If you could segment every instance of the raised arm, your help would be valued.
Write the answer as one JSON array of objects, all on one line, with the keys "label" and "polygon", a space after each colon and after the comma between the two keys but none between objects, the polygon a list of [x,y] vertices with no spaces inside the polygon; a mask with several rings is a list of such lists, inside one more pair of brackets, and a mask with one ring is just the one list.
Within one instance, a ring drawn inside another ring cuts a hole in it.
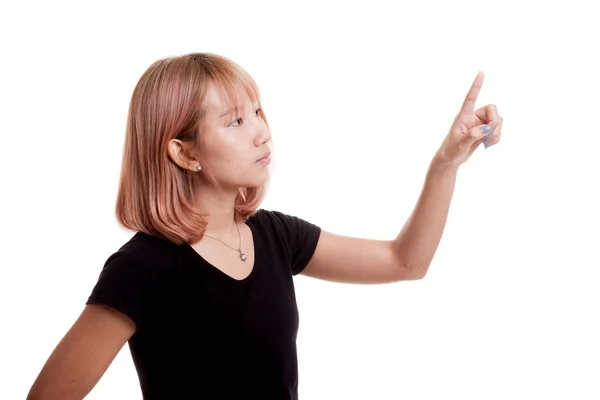
[{"label": "raised arm", "polygon": [[135,331],[135,325],[133,321],[122,313],[103,305],[87,305],[76,321],[53,351],[35,381],[28,395],[27,400],[59,400],[83,399],[93,388],[105,372],[123,346]]},{"label": "raised arm", "polygon": [[382,283],[420,279],[425,276],[437,250],[445,227],[450,206],[454,191],[459,166],[468,160],[475,150],[483,143],[486,148],[499,143],[503,119],[498,113],[495,105],[491,104],[474,110],[474,105],[483,82],[484,73],[478,73],[444,141],[431,162],[422,192],[415,208],[399,234],[394,240],[386,241],[347,237],[326,232],[321,233],[314,255],[302,273],[307,276],[332,281],[348,283]]}]

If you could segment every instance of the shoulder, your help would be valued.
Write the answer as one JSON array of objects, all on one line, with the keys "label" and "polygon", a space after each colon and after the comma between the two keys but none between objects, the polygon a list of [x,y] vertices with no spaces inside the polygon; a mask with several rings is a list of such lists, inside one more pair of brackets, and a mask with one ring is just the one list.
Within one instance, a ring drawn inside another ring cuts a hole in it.
[{"label": "shoulder", "polygon": [[138,258],[144,258],[155,259],[156,257],[160,257],[173,251],[179,246],[164,239],[141,232],[136,232],[129,240],[118,249],[117,253],[128,256]]},{"label": "shoulder", "polygon": [[156,237],[137,232],[128,241],[106,258],[90,298],[97,299],[118,298],[121,303],[134,303],[133,299],[154,288],[168,277],[173,263],[176,245]]},{"label": "shoulder", "polygon": [[159,295],[159,291],[164,289],[164,283],[168,277],[167,271],[172,264],[165,261],[170,257],[169,252],[175,245],[158,238],[142,233],[136,233],[116,251],[109,255],[89,296],[86,304],[102,304],[118,311],[129,317],[139,328],[148,309],[151,309]]},{"label": "shoulder", "polygon": [[301,225],[317,226],[295,215],[289,214],[279,211],[273,210],[259,209],[250,217],[248,221],[255,224],[264,225],[277,229],[286,229],[295,228]]},{"label": "shoulder", "polygon": [[307,264],[314,253],[320,237],[321,231],[320,227],[297,216],[288,214],[278,211],[272,211],[261,209],[254,214],[248,221],[252,224],[259,224],[263,229],[265,234],[269,236],[270,243],[278,244],[289,261],[291,270],[294,275],[299,274]]},{"label": "shoulder", "polygon": [[300,217],[279,211],[261,209],[249,218],[248,222],[255,226],[259,226],[268,234],[275,236],[281,240],[285,241],[288,245],[295,246],[298,242],[307,240],[311,242],[316,242],[321,232],[320,227]]},{"label": "shoulder", "polygon": [[137,232],[125,243],[118,249],[108,256],[105,262],[103,270],[111,269],[116,272],[140,274],[155,274],[172,260],[172,256],[178,246],[161,238],[146,234],[141,232]]},{"label": "shoulder", "polygon": [[277,211],[262,209],[258,209],[253,215],[249,217],[248,222],[257,225],[261,225],[276,226],[284,224],[287,216],[281,212]]}]

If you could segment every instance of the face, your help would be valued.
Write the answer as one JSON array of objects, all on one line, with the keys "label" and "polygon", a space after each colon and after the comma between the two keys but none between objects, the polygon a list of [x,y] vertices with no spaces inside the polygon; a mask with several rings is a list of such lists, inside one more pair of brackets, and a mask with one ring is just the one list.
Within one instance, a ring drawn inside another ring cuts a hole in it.
[{"label": "face", "polygon": [[253,101],[247,96],[240,97],[239,109],[233,108],[235,104],[228,104],[220,94],[225,94],[215,85],[211,85],[207,93],[206,102],[207,112],[203,121],[201,130],[202,144],[200,164],[204,172],[210,172],[223,188],[255,187],[263,185],[268,179],[269,175],[268,166],[270,162],[270,133],[265,122],[260,115],[259,105],[257,101]]}]

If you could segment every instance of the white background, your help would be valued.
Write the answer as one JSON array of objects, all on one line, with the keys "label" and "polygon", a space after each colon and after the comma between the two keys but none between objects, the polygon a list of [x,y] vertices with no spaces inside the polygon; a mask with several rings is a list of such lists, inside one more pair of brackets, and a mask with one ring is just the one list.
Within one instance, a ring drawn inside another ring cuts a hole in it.
[{"label": "white background", "polygon": [[[300,395],[302,399],[600,399],[599,254],[598,170],[600,66],[598,13],[576,1],[547,3],[460,1],[403,5],[383,1],[337,2],[314,2],[118,2],[18,2],[1,6],[0,121],[2,151],[1,162],[0,399],[23,399],[48,356],[81,311],[106,258],[131,236],[117,225],[113,214],[129,98],[139,77],[156,59],[200,50],[228,56],[249,71],[258,82],[274,139],[276,153],[271,189],[262,207],[297,215],[336,233],[383,239],[395,238],[416,203],[430,158],[441,143],[477,71],[487,73],[478,106],[494,102],[505,119],[501,143],[486,150],[482,146],[460,170],[446,231],[428,276],[421,281],[369,286],[335,284],[299,276],[296,281],[301,320],[299,335]],[[140,389],[127,346],[87,398],[92,399],[141,399]]]}]

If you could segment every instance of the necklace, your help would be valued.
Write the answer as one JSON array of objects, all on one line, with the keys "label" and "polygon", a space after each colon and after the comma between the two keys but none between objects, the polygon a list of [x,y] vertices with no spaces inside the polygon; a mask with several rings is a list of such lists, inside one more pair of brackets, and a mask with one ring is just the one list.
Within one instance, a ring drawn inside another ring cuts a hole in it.
[{"label": "necklace", "polygon": [[216,240],[220,242],[226,246],[238,252],[240,257],[241,261],[245,262],[246,260],[246,256],[244,252],[242,252],[241,247],[241,236],[237,222],[236,223],[236,227],[238,234],[239,242],[238,247],[237,249],[233,247],[230,246],[224,242],[219,239],[218,239],[207,234],[204,234],[204,236],[208,237],[214,240]]}]

